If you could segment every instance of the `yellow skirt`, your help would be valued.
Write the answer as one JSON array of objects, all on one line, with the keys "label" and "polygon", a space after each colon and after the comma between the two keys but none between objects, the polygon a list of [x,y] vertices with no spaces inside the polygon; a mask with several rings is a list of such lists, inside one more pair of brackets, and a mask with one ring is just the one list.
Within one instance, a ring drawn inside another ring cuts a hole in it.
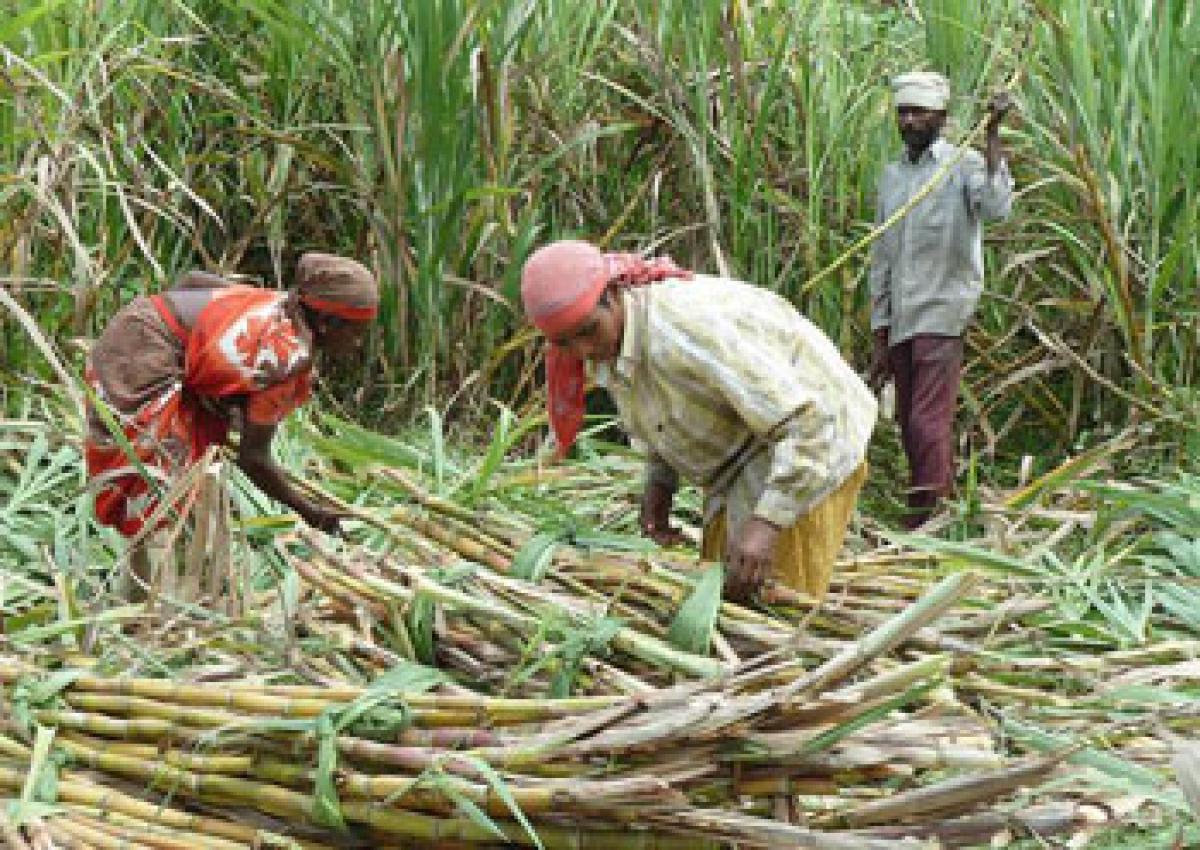
[{"label": "yellow skirt", "polygon": [[[848,525],[856,504],[858,494],[867,476],[867,465],[865,460],[840,486],[779,536],[774,557],[774,573],[777,581],[817,598],[823,597],[828,590],[835,562],[844,541]],[[704,528],[701,555],[705,560],[723,560],[727,534],[725,510],[720,510]]]}]

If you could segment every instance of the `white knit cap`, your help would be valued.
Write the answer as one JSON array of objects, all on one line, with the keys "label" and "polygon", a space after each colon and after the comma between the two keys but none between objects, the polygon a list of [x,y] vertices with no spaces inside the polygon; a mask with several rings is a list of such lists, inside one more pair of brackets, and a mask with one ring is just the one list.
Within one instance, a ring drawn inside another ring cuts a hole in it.
[{"label": "white knit cap", "polygon": [[945,110],[950,95],[949,82],[943,75],[933,72],[909,72],[895,77],[892,82],[896,107],[909,106],[933,110]]}]

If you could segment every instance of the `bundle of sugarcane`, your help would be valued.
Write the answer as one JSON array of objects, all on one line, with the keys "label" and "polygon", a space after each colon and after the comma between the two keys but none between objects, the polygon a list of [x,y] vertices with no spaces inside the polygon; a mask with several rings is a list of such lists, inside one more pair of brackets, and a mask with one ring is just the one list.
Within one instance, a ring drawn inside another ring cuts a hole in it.
[{"label": "bundle of sugarcane", "polygon": [[[813,629],[797,636],[795,625],[800,615],[810,614],[815,601],[778,589],[768,599],[776,609],[756,609],[721,601],[721,567],[659,552],[623,552],[587,544],[612,539],[565,528],[537,531],[523,516],[470,509],[430,494],[407,472],[384,468],[373,472],[418,502],[416,508],[394,507],[380,513],[341,507],[385,532],[375,548],[346,547],[337,551],[311,532],[276,541],[290,565],[370,638],[358,648],[375,654],[380,645],[462,673],[477,686],[512,693],[538,694],[576,689],[600,693],[633,693],[667,683],[677,676],[708,677],[783,644],[814,664],[835,653],[857,623],[841,623],[830,640]],[[329,631],[323,624],[311,626],[315,632]]]},{"label": "bundle of sugarcane", "polygon": [[[707,677],[784,644],[814,664],[828,657],[844,643],[904,608],[915,582],[894,602],[864,593],[850,599],[844,582],[823,602],[780,587],[768,588],[758,609],[722,601],[720,565],[696,565],[693,558],[655,551],[629,553],[587,545],[590,538],[567,529],[536,532],[518,515],[472,510],[430,495],[403,472],[385,469],[376,473],[403,486],[422,509],[392,508],[383,520],[378,513],[348,509],[385,532],[386,548],[334,547],[307,531],[276,543],[297,572],[326,595],[341,617],[360,627],[360,651],[378,654],[379,645],[461,673],[477,686],[509,693],[564,693],[572,687],[595,693],[635,693],[678,676]],[[995,606],[981,591],[974,602],[983,613],[960,618],[963,637],[994,626],[1000,616],[1016,617],[1040,604]],[[927,649],[957,651],[964,645],[944,630],[914,636]],[[328,633],[327,620],[311,630]]]},{"label": "bundle of sugarcane", "polygon": [[[715,676],[729,666],[721,660],[671,644],[661,616],[651,618],[637,610],[655,600],[639,585],[641,606],[635,606],[634,599],[604,596],[580,582],[573,594],[551,584],[523,580],[474,563],[440,568],[355,547],[336,551],[316,535],[301,531],[295,545],[280,544],[289,562],[304,579],[324,593],[354,622],[370,622],[369,633],[382,642],[429,664],[436,656],[439,666],[460,670],[479,686],[492,690],[545,693],[544,674],[563,676],[562,694],[585,655],[594,673],[602,678],[593,685],[595,691],[641,691],[662,683],[674,672],[693,677]],[[786,641],[791,632],[767,621],[777,645]],[[522,667],[535,667],[544,675],[518,678]],[[598,658],[611,645],[610,661]]]},{"label": "bundle of sugarcane", "polygon": [[[839,561],[829,594],[821,601],[781,586],[767,586],[754,609],[716,600],[713,566],[697,565],[693,554],[654,550],[626,552],[588,546],[590,536],[562,528],[540,532],[522,515],[466,507],[431,494],[413,471],[377,467],[371,474],[394,484],[420,508],[391,509],[389,518],[404,525],[410,544],[437,547],[506,576],[538,581],[548,603],[561,608],[555,592],[594,601],[598,609],[654,636],[707,655],[710,647],[725,666],[790,641],[797,652],[815,662],[828,657],[837,647],[904,609],[946,571],[943,561],[956,552],[955,544],[939,543],[925,553],[893,545]],[[1090,634],[1070,617],[1056,613],[1057,601],[1044,593],[1044,584],[1023,582],[1030,572],[1015,559],[988,555],[1005,579],[979,584],[954,612],[909,639],[912,650],[953,654],[956,687],[969,693],[1022,703],[1062,705],[1076,695],[1087,695],[1113,677],[1139,677],[1145,664],[1185,663],[1197,647],[1186,622],[1171,630],[1165,617],[1155,623],[1163,639],[1139,649],[1129,649],[1101,634]],[[709,590],[707,603],[692,607],[701,614],[691,631],[679,631],[686,599],[700,595]],[[620,677],[609,675],[609,687]]]},{"label": "bundle of sugarcane", "polygon": [[[81,848],[101,850],[243,850],[247,848],[287,848],[291,850],[327,850],[344,845],[290,837],[263,827],[248,826],[244,821],[195,814],[161,800],[151,801],[135,789],[123,790],[107,778],[74,771],[60,771],[53,777],[56,802],[52,806],[22,799],[13,803],[6,812],[0,812],[0,846],[12,850],[70,850]],[[0,753],[0,790],[30,788],[30,755],[16,749],[8,740]]]},{"label": "bundle of sugarcane", "polygon": [[[877,607],[861,609],[834,601],[823,605],[781,588],[769,592],[777,610],[757,610],[721,600],[720,567],[689,573],[646,559],[634,561],[610,554],[560,550],[537,577],[515,577],[507,566],[460,562],[453,567],[433,554],[420,562],[353,546],[336,550],[317,535],[302,530],[294,537],[278,541],[283,556],[312,587],[319,589],[330,610],[302,615],[308,631],[329,636],[337,632],[330,621],[338,619],[355,625],[355,636],[340,639],[355,651],[386,664],[400,656],[461,672],[464,681],[485,691],[539,695],[549,692],[638,693],[682,677],[711,677],[782,646],[809,664],[821,663],[858,636],[888,619]],[[955,642],[923,630],[912,637],[924,646],[956,648]]]},{"label": "bundle of sugarcane", "polygon": [[[0,666],[11,706],[0,748],[9,768],[0,782],[12,788],[34,759],[30,729],[55,729],[54,746],[72,766],[59,775],[73,805],[92,805],[76,784],[116,782],[118,791],[147,800],[195,801],[211,814],[234,821],[247,809],[269,818],[268,829],[326,843],[398,846],[407,841],[511,844],[583,847],[692,847],[729,840],[748,846],[855,847],[892,846],[868,834],[835,830],[895,820],[888,807],[894,787],[917,788],[931,776],[958,775],[952,783],[920,788],[921,798],[893,800],[898,810],[939,818],[1000,798],[1052,772],[1060,756],[1007,766],[991,751],[986,730],[928,699],[944,668],[944,659],[933,657],[862,678],[864,668],[927,626],[971,589],[970,575],[948,578],[915,604],[812,668],[786,647],[731,667],[722,675],[640,693],[554,700],[518,700],[439,690],[437,676],[414,680],[411,669],[368,687],[315,687],[228,683],[191,686],[163,680],[117,679],[68,672],[35,682],[20,679],[30,668],[17,664]],[[762,817],[793,809],[799,799],[820,831]]]}]

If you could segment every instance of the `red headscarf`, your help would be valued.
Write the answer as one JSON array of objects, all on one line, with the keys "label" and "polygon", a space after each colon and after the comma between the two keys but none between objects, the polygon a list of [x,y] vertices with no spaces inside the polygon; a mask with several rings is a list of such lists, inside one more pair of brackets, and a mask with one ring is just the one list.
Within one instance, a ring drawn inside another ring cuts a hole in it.
[{"label": "red headscarf", "polygon": [[[521,292],[525,311],[530,320],[547,336],[558,337],[576,328],[594,309],[605,290],[611,286],[642,286],[670,278],[690,279],[693,273],[678,266],[667,256],[646,260],[636,254],[603,252],[585,241],[563,240],[541,247],[529,257],[522,271]],[[585,370],[583,361],[570,355],[567,350],[551,343],[546,354],[547,399],[550,424],[555,434],[560,458],[569,450],[582,426],[584,415]]]}]

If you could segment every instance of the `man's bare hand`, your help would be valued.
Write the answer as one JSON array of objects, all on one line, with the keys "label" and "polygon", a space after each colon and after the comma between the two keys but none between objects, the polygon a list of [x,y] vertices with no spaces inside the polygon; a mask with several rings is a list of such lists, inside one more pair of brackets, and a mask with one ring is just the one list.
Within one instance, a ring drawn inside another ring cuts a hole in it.
[{"label": "man's bare hand", "polygon": [[726,569],[725,597],[734,601],[744,601],[753,597],[761,588],[769,574],[773,565],[775,550],[780,530],[777,526],[759,517],[752,517],[744,522],[736,537],[732,537],[727,545],[725,556]]},{"label": "man's bare hand", "polygon": [[996,132],[1007,113],[1014,107],[1014,101],[1007,92],[1001,91],[992,96],[988,106],[989,115],[987,128],[989,132]]},{"label": "man's bare hand", "polygon": [[872,391],[878,393],[892,376],[892,372],[889,351],[889,329],[883,328],[874,332],[872,358],[867,381]]}]

